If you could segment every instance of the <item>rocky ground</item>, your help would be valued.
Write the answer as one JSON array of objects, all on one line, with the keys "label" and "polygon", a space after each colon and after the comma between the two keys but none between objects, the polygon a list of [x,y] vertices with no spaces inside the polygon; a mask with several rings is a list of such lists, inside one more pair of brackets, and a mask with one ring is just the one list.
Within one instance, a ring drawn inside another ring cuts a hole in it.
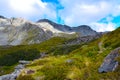
[{"label": "rocky ground", "polygon": [[5,75],[1,76],[0,75],[0,80],[16,80],[16,79],[24,68],[25,68],[25,65],[30,63],[31,62],[27,61],[20,60],[18,65],[15,67],[14,72],[13,72],[10,74]]}]

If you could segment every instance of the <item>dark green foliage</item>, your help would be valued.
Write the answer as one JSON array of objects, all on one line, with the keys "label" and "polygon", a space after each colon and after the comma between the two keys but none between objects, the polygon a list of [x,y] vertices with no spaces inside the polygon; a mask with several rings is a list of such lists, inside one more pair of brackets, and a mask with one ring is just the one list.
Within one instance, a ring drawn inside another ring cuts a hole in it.
[{"label": "dark green foliage", "polygon": [[65,44],[63,43],[68,39],[61,37],[54,37],[50,39],[43,42],[39,44],[35,44],[28,46],[31,48],[36,48],[41,52],[48,52],[53,48],[59,45]]},{"label": "dark green foliage", "polygon": [[68,66],[66,69],[65,67],[61,65],[60,66],[56,66],[48,65],[50,66],[46,66],[40,70],[43,72],[44,72],[45,76],[45,79],[43,80],[64,80],[66,77],[66,75],[68,71],[67,68],[68,70]]},{"label": "dark green foliage", "polygon": [[114,31],[105,35],[104,46],[105,47],[112,47],[113,49],[120,46],[120,40],[119,42],[120,36],[120,28],[119,28]]},{"label": "dark green foliage", "polygon": [[0,75],[9,74],[9,73],[14,71],[14,67],[17,65],[13,65],[11,66],[1,66],[0,69]]},{"label": "dark green foliage", "polygon": [[[40,57],[40,52],[46,52],[46,53],[48,52],[53,48],[59,45],[65,44],[63,43],[68,39],[60,37],[55,37],[53,38],[52,38],[43,42],[39,44],[27,45],[10,46],[9,45],[5,46],[0,46],[0,66],[4,66],[8,67],[7,66],[16,64],[19,60],[32,60]],[[7,73],[13,70],[14,66],[10,71],[7,71],[2,68],[0,68],[1,71],[4,70],[5,72],[3,74],[6,73]],[[1,72],[0,73],[2,75],[2,72]]]},{"label": "dark green foliage", "polygon": [[[32,67],[32,68],[36,69],[37,72],[41,74],[37,75],[39,74],[35,74],[33,75],[40,76],[45,76],[43,80],[78,80],[119,80],[120,78],[120,62],[119,64],[118,68],[113,72],[104,73],[100,73],[99,74],[98,69],[102,63],[105,57],[113,50],[118,47],[120,47],[120,28],[110,33],[104,35],[102,38],[92,41],[91,42],[84,45],[65,46],[66,45],[62,46],[61,45],[56,47],[56,46],[53,47],[50,53],[53,53],[54,55],[58,55],[60,56],[55,56],[54,58],[50,56],[48,58],[44,58],[35,62],[34,63],[29,65],[28,68]],[[67,63],[65,62],[70,60],[72,60],[72,62],[67,62]],[[120,61],[119,57],[115,60]],[[67,55],[63,55],[64,54],[68,54]],[[101,43],[101,45],[98,44]],[[61,55],[59,54],[63,54]]]},{"label": "dark green foliage", "polygon": [[[15,50],[16,52],[16,53],[22,53],[26,54],[26,52],[22,52],[25,51],[31,52],[33,52],[29,50],[32,49],[36,48],[36,51],[46,52],[49,54],[53,54],[41,59],[37,60],[30,64],[26,66],[29,69],[34,69],[36,72],[31,75],[26,74],[23,72],[24,75],[20,75],[17,80],[34,80],[33,77],[36,79],[37,78],[43,76],[43,80],[82,80],[119,80],[120,78],[120,60],[119,56],[116,60],[119,62],[119,65],[115,72],[103,73],[98,73],[98,69],[102,63],[105,57],[113,50],[118,47],[120,47],[120,28],[118,28],[118,29],[110,33],[105,34],[103,37],[85,44],[83,45],[65,45],[65,41],[66,43],[68,40],[68,39],[57,37],[51,39],[43,42],[43,43],[26,46],[20,46],[12,47],[10,52],[14,54]],[[3,57],[4,56],[9,53],[10,54],[9,51],[3,49],[1,50],[5,53],[0,53]],[[38,53],[36,52],[32,51],[35,53]],[[16,51],[20,51],[21,52],[18,52]],[[24,57],[26,58],[25,54]],[[101,45],[98,44],[101,43]],[[20,54],[16,55],[19,56],[19,55]],[[9,56],[9,55],[7,56],[8,58]],[[68,55],[63,55],[66,54]],[[24,50],[22,51],[20,50]],[[29,57],[31,57],[30,55]],[[58,55],[60,56],[57,56]]]},{"label": "dark green foliage", "polygon": [[57,46],[58,45],[62,45],[65,41],[67,39],[59,37],[55,37],[51,39],[43,42],[44,43],[30,45],[26,45],[12,46],[1,47],[0,50],[0,66],[11,65],[15,64],[16,63],[20,60],[32,60],[37,58],[40,57],[39,53],[41,52],[39,51],[44,52],[50,52],[48,51],[52,49],[52,48]]},{"label": "dark green foliage", "polygon": [[[37,58],[41,56],[39,54],[40,52],[38,50],[33,48],[34,49],[23,49],[15,50],[12,52],[11,53],[9,49],[8,51],[10,52],[6,52],[2,55],[0,55],[0,66],[9,66],[15,64],[20,60],[32,60]],[[16,49],[16,48],[15,47],[15,49]]]},{"label": "dark green foliage", "polygon": [[55,47],[52,49],[51,49],[49,53],[52,53],[52,55],[65,55],[80,47],[80,45],[62,45],[64,46],[59,46]]}]

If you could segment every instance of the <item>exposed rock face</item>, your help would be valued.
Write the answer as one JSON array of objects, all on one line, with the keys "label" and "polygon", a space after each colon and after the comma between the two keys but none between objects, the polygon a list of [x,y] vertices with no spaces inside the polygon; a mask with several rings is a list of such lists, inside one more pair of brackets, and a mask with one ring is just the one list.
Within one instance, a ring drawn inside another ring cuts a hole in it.
[{"label": "exposed rock face", "polygon": [[15,45],[24,44],[28,44],[39,43],[50,38],[51,37],[51,33],[50,32],[46,32],[37,25],[36,24],[21,18],[16,18],[6,19],[0,18],[0,35],[1,33],[0,38],[0,45]]},{"label": "exposed rock face", "polygon": [[84,36],[95,35],[97,34],[97,32],[93,30],[88,26],[87,25],[83,25],[76,27],[72,27],[65,25],[57,24],[47,19],[42,19],[37,22],[39,25],[42,25],[40,26],[46,30],[49,30],[53,32],[54,33],[61,33],[72,34],[76,34],[80,37]]},{"label": "exposed rock face", "polygon": [[18,45],[39,43],[46,40],[52,38],[50,37],[60,36],[69,38],[70,36],[70,38],[77,37],[81,37],[85,36],[96,35],[97,33],[96,31],[92,30],[89,26],[85,25],[84,25],[77,27],[70,27],[66,25],[64,25],[58,24],[46,19],[39,20],[37,23],[31,22],[22,18],[13,18],[9,19],[2,16],[0,16],[0,45]]},{"label": "exposed rock face", "polygon": [[114,50],[109,54],[108,54],[106,58],[105,58],[103,63],[99,69],[99,71],[100,73],[113,71],[117,68],[118,64],[118,62],[114,59],[117,58],[119,55],[120,57],[120,47],[118,48],[117,48]]},{"label": "exposed rock face", "polygon": [[103,34],[100,34],[99,32],[99,34],[87,36],[80,37],[70,40],[67,42],[66,43],[66,44],[71,45],[76,45],[77,44],[89,42],[96,39],[100,38]]},{"label": "exposed rock face", "polygon": [[0,15],[0,18],[7,19],[5,17]]},{"label": "exposed rock face", "polygon": [[1,76],[0,75],[0,80],[16,80],[16,79],[19,75],[21,72],[23,68],[24,70],[25,65],[31,62],[27,61],[19,61],[20,64],[16,66],[14,72],[13,72],[10,74],[5,75]]}]

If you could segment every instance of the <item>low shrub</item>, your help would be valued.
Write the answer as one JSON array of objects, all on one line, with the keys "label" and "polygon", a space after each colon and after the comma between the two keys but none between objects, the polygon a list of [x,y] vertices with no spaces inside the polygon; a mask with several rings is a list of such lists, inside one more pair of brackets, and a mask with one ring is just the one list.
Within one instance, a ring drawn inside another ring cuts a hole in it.
[{"label": "low shrub", "polygon": [[4,55],[0,56],[0,66],[9,66],[15,64],[20,60],[32,60],[37,58],[40,57],[40,53],[39,55],[40,52],[36,49],[22,49],[20,50],[19,50],[12,52],[5,53]]}]

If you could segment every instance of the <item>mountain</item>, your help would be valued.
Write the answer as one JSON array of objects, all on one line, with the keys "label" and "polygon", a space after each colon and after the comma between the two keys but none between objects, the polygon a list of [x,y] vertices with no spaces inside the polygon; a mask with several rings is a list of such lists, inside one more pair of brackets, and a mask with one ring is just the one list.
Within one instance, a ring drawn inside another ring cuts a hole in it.
[{"label": "mountain", "polygon": [[76,32],[76,35],[82,37],[82,36],[95,35],[97,34],[97,32],[93,30],[88,26],[87,25],[83,25],[76,27],[72,27],[65,25],[57,24],[47,19],[42,19],[36,22],[45,30],[48,30],[54,33],[58,33],[60,36],[60,33],[69,34],[75,34]]},{"label": "mountain", "polygon": [[40,42],[50,38],[51,36],[49,35],[52,35],[48,32],[43,31],[43,29],[39,28],[39,26],[31,22],[21,18],[14,18],[8,19],[0,18],[0,35],[1,33],[0,38],[0,45],[12,45],[27,44],[40,43]]},{"label": "mountain", "polygon": [[[16,76],[13,75],[18,72],[16,70],[15,64],[17,64],[19,60],[29,60],[32,62],[31,63],[26,65],[26,66],[23,70],[22,69],[20,74],[17,78],[17,80],[65,80],[120,80],[120,32],[120,28],[117,29],[111,32],[105,34],[101,33],[100,37],[92,39],[94,37],[88,36],[90,37],[86,36],[78,38],[71,39],[60,37],[53,37],[40,43],[36,44],[27,45],[9,46],[10,47],[2,46],[0,48],[0,75],[11,73],[11,75],[5,75],[8,77],[4,79],[10,78],[16,78]],[[22,67],[20,66],[16,66],[20,68]],[[0,77],[0,79],[5,76]],[[85,43],[81,43],[81,41],[83,42]],[[15,70],[13,70],[14,68],[15,67]]]},{"label": "mountain", "polygon": [[[120,31],[120,27],[113,31],[109,32],[107,32],[99,33],[93,30],[88,26],[87,25],[83,25],[76,27],[72,27],[55,23],[47,19],[42,19],[36,22],[32,22],[24,19],[22,18],[11,18],[9,19],[2,16],[0,16],[0,70],[0,75],[4,76],[0,76],[0,80],[57,80],[110,80],[120,80]],[[29,61],[29,64],[25,65],[26,61],[28,63]],[[22,62],[23,63],[18,64],[18,62]]]},{"label": "mountain", "polygon": [[36,22],[33,22],[26,20],[22,18],[11,18],[9,19],[2,16],[0,16],[0,45],[15,45],[26,44],[30,44],[39,43],[49,39],[56,36],[60,36],[69,38],[86,36],[91,35],[96,35],[97,33],[96,31],[92,30],[89,26],[85,25],[80,26],[76,27],[70,27],[68,26],[55,23],[47,19],[42,19],[35,23]]},{"label": "mountain", "polygon": [[5,17],[0,15],[0,18],[5,19],[7,19]]},{"label": "mountain", "polygon": [[[28,65],[26,67],[21,73],[19,77],[16,79],[20,80],[24,78],[26,78],[25,80],[29,79],[34,80],[38,79],[47,80],[87,80],[120,80],[120,39],[119,41],[120,35],[120,28],[118,28],[118,29],[109,33],[104,34],[103,36],[97,39],[93,40],[88,43],[87,43],[80,45],[79,44],[79,43],[75,45],[63,45],[69,40],[64,40],[64,42],[63,43],[59,42],[60,44],[56,43],[58,44],[57,47],[53,46],[52,47],[52,52],[51,50],[47,52],[45,57],[38,59],[33,61]],[[52,40],[48,40],[46,44],[47,46],[47,43],[49,47],[49,44],[55,42]],[[60,40],[60,37],[58,40],[55,38],[53,39],[56,41]]]}]

